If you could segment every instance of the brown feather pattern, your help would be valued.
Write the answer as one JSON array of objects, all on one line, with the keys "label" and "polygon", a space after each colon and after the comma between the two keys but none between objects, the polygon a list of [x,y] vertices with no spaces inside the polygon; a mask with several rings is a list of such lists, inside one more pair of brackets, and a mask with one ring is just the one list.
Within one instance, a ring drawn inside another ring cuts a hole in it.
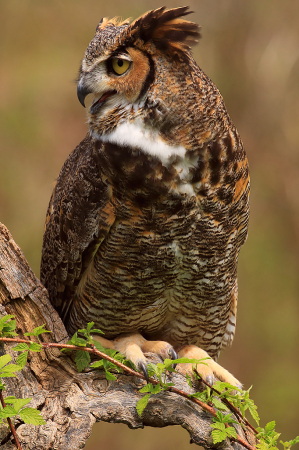
[{"label": "brown feather pattern", "polygon": [[[186,7],[167,10],[163,7],[145,14],[131,24],[105,20],[97,27],[96,35],[89,45],[80,69],[79,86],[87,92],[94,92],[97,100],[105,92],[116,92],[93,113],[89,113],[89,133],[67,159],[58,178],[49,206],[43,244],[41,279],[49,291],[51,301],[63,318],[71,334],[92,320],[109,340],[125,333],[140,333],[147,338],[167,341],[177,349],[187,344],[200,346],[216,358],[221,348],[232,342],[235,326],[237,302],[237,266],[239,251],[247,236],[249,209],[249,178],[248,163],[241,139],[227,112],[219,90],[196,64],[189,50],[199,36],[199,26],[180,18],[190,13]],[[106,71],[106,61],[122,51],[132,59],[130,69],[121,78]],[[149,69],[138,84],[129,75],[138,76],[138,66],[135,61],[147,60]],[[170,152],[167,158],[161,150],[154,154],[152,148],[160,146]],[[130,135],[145,136],[130,146]],[[130,90],[138,100],[133,104],[126,96]],[[127,127],[128,133],[123,136],[121,127]],[[146,139],[152,139],[152,146],[146,144]],[[174,59],[173,50],[180,56]]]}]

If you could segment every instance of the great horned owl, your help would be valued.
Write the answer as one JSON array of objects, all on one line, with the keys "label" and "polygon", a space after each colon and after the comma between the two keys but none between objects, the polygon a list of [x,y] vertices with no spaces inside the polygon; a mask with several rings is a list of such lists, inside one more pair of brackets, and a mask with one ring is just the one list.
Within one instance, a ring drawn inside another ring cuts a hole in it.
[{"label": "great horned owl", "polygon": [[49,204],[44,235],[41,270],[41,279],[48,290],[52,304],[60,314],[70,334],[92,322],[105,333],[105,339],[99,338],[104,346],[117,349],[146,373],[145,352],[155,352],[163,357],[186,356],[192,358],[212,357],[198,369],[211,384],[215,377],[239,386],[238,380],[215,362],[221,348],[231,343],[234,335],[237,303],[237,261],[240,248],[246,239],[249,209],[249,182],[248,163],[240,137],[227,112],[221,95],[216,87],[195,62],[189,49],[199,38],[199,26],[181,18],[190,13],[187,6],[169,10],[164,7],[148,12],[133,22],[105,18],[101,20],[83,58],[78,81],[78,97],[83,106],[86,95],[93,94],[93,102],[88,114],[89,133],[67,159],[60,173]]}]

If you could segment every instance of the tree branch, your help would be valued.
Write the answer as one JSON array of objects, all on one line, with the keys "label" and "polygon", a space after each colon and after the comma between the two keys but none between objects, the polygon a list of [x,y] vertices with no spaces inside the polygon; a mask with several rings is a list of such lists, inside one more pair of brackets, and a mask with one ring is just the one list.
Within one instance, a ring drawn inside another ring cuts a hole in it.
[{"label": "tree branch", "polygon": [[[7,419],[11,432],[13,435],[15,441],[16,447],[17,445],[18,450],[22,450],[20,444],[14,425],[12,423],[11,419],[8,417]],[[0,401],[3,408],[6,406],[3,396],[2,391],[0,391]]]},{"label": "tree branch", "polygon": [[[18,397],[33,397],[29,406],[39,408],[47,424],[39,427],[23,424],[18,426],[17,432],[21,447],[31,449],[39,447],[44,449],[63,448],[67,450],[75,450],[83,448],[90,435],[94,421],[120,422],[125,423],[131,428],[140,428],[148,426],[182,425],[190,434],[192,442],[207,448],[214,448],[211,436],[212,413],[207,411],[208,405],[200,405],[199,400],[188,398],[188,394],[194,393],[195,389],[189,387],[183,375],[175,373],[169,377],[176,386],[151,397],[140,419],[136,410],[136,404],[142,395],[139,390],[145,383],[143,375],[138,373],[138,379],[135,372],[118,374],[117,381],[107,381],[104,372],[99,370],[78,373],[71,356],[62,354],[58,348],[68,340],[67,333],[61,320],[49,301],[47,292],[30,268],[20,248],[16,245],[7,229],[0,223],[0,315],[9,314],[15,315],[18,327],[17,332],[21,335],[42,324],[46,324],[45,328],[53,332],[41,335],[43,350],[39,353],[30,352],[29,364],[14,378],[7,378],[7,395],[14,395]],[[237,431],[241,441],[249,448],[255,445],[254,435],[247,432],[247,437],[240,425]],[[0,353],[10,353],[14,359],[17,354],[10,349],[14,344],[0,342]],[[229,450],[245,448],[238,444],[227,440],[219,447]],[[157,364],[158,357],[149,353],[148,360]],[[7,442],[0,448],[11,449],[11,442]],[[90,353],[97,353],[97,349],[90,349]],[[0,430],[0,440],[5,432]]]}]

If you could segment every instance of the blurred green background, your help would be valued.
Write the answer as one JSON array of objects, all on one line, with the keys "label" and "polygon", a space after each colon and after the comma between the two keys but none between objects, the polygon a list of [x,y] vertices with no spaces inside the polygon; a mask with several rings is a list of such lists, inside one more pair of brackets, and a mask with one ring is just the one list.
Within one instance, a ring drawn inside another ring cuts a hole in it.
[{"label": "blurred green background", "polygon": [[[299,435],[299,275],[299,22],[299,2],[291,0],[194,0],[187,3],[196,12],[189,18],[202,26],[202,39],[194,51],[197,62],[218,86],[224,97],[228,110],[240,133],[249,157],[252,184],[249,238],[241,252],[239,266],[239,300],[236,338],[232,347],[222,353],[219,361],[248,387],[253,384],[252,395],[258,405],[262,424],[274,419],[284,441]],[[182,6],[182,1],[141,0],[137,1],[71,0],[0,0],[0,135],[0,219],[10,230],[16,242],[20,245],[33,269],[38,276],[44,219],[53,184],[65,159],[87,132],[85,111],[77,100],[75,80],[80,61],[100,19],[104,16],[137,17],[146,11],[164,5],[170,7]],[[177,427],[162,429],[129,430],[126,426],[100,423],[95,425],[86,449],[136,449],[151,450],[162,445],[165,450],[175,447],[182,449],[189,448],[189,438],[186,431]]]}]

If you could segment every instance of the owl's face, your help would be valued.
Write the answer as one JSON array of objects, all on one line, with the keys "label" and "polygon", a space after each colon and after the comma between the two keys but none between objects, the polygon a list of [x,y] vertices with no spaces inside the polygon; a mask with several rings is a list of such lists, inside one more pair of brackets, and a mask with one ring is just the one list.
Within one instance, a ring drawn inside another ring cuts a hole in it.
[{"label": "owl's face", "polygon": [[92,94],[93,101],[89,111],[89,120],[90,132],[102,137],[111,132],[122,123],[126,121],[142,120],[146,126],[161,130],[161,134],[171,128],[171,124],[181,123],[181,113],[187,99],[192,102],[192,73],[194,62],[190,53],[190,46],[195,44],[199,35],[199,29],[198,25],[179,18],[189,13],[187,6],[170,10],[163,8],[146,13],[130,25],[128,21],[120,23],[115,19],[102,19],[97,28],[95,36],[87,48],[80,70],[78,88],[78,97],[83,106],[86,95]]},{"label": "owl's face", "polygon": [[95,60],[93,64],[89,67],[83,62],[82,67],[84,74],[81,78],[78,86],[79,98],[84,99],[86,86],[82,89],[80,85],[87,86],[88,91],[92,93],[94,98],[90,111],[91,116],[99,115],[104,116],[117,107],[124,107],[136,104],[146,95],[149,87],[150,76],[151,62],[150,58],[138,49],[131,47],[114,52],[111,56],[101,56]]}]

